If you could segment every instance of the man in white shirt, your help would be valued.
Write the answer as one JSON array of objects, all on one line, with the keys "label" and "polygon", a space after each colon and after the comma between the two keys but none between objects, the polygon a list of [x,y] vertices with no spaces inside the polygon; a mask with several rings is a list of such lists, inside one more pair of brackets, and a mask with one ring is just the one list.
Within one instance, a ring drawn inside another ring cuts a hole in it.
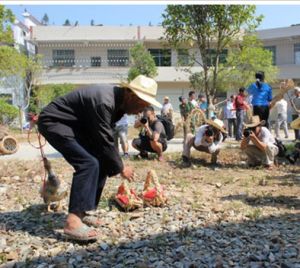
[{"label": "man in white shirt", "polygon": [[220,146],[223,140],[223,134],[221,133],[226,133],[223,122],[217,118],[213,120],[206,120],[206,124],[198,128],[195,136],[190,133],[188,134],[184,144],[184,148],[182,156],[182,160],[186,165],[190,165],[190,153],[192,146],[198,151],[207,152],[205,153],[211,154],[211,164],[217,164],[217,157],[220,151]]},{"label": "man in white shirt", "polygon": [[275,128],[276,138],[280,139],[280,136],[279,131],[282,124],[284,130],[285,136],[285,138],[288,138],[288,134],[287,119],[287,101],[283,98],[275,104],[275,108],[277,112],[276,124]]},{"label": "man in white shirt", "polygon": [[173,109],[172,105],[169,100],[169,98],[170,97],[166,96],[165,95],[163,105],[161,111],[161,115],[164,116],[168,117],[171,121],[173,117]]},{"label": "man in white shirt", "polygon": [[227,100],[226,105],[224,109],[224,114],[225,118],[227,121],[228,129],[227,127],[229,137],[232,138],[236,137],[236,117],[235,100],[235,96],[231,94],[230,99]]},{"label": "man in white shirt", "polygon": [[193,109],[194,108],[198,107],[198,102],[196,100],[196,95],[195,91],[190,91],[188,95],[189,95],[189,102],[193,105]]},{"label": "man in white shirt", "polygon": [[124,155],[125,159],[129,157],[128,150],[128,142],[127,138],[128,132],[128,118],[127,114],[124,114],[122,118],[118,121],[115,123],[114,134],[114,140],[116,148],[119,149],[119,137],[121,145]]},{"label": "man in white shirt", "polygon": [[275,144],[275,139],[267,128],[263,126],[266,121],[260,121],[259,116],[253,116],[250,124],[244,124],[245,129],[243,133],[243,137],[241,143],[241,148],[243,152],[247,155],[247,161],[249,166],[258,166],[263,164],[266,168],[271,169],[274,167],[274,160],[279,151],[278,147]]}]

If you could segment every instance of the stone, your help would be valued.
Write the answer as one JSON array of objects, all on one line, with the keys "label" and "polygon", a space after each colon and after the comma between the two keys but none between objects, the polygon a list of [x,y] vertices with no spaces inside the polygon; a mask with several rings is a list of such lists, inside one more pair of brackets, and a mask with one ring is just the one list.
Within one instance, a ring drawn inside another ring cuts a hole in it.
[{"label": "stone", "polygon": [[4,185],[0,185],[0,194],[2,195],[6,193],[8,189],[8,187]]},{"label": "stone", "polygon": [[99,245],[101,249],[105,251],[109,248],[108,244],[107,244],[103,242],[101,243],[99,244],[101,245]]},{"label": "stone", "polygon": [[6,248],[7,244],[6,239],[3,237],[1,237],[0,240],[0,252],[1,252]]},{"label": "stone", "polygon": [[283,258],[288,259],[292,258],[296,258],[298,256],[298,252],[297,248],[289,247],[285,249],[283,254]]}]

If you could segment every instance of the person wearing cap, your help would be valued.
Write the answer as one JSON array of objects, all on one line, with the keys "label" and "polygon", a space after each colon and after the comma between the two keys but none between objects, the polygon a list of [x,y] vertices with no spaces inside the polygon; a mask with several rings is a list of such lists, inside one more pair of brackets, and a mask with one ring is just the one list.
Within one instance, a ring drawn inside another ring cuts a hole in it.
[{"label": "person wearing cap", "polygon": [[275,144],[275,139],[271,133],[268,128],[264,127],[265,122],[264,120],[260,120],[259,116],[253,116],[249,124],[244,124],[246,131],[244,129],[244,134],[243,138],[241,142],[241,148],[243,152],[247,155],[247,162],[249,166],[254,166],[265,165],[267,169],[272,169],[274,165],[274,160],[279,151],[278,147]]},{"label": "person wearing cap", "polygon": [[191,164],[190,158],[191,148],[194,147],[198,151],[205,152],[211,155],[211,164],[217,164],[217,158],[220,151],[221,145],[223,141],[223,135],[227,133],[224,128],[224,125],[222,121],[218,119],[210,120],[206,120],[206,124],[199,127],[194,137],[191,133],[188,134],[184,144],[184,147],[182,157],[183,162],[187,165]]},{"label": "person wearing cap", "polygon": [[[292,114],[292,120],[295,120],[300,117],[300,87],[295,87],[294,94],[295,95],[293,99],[291,100]],[[294,129],[295,136],[295,140],[300,140],[300,130],[298,129]]]},{"label": "person wearing cap", "polygon": [[161,111],[161,115],[164,116],[168,117],[171,121],[173,117],[173,109],[172,105],[169,100],[169,98],[170,97],[166,96],[165,95],[163,105]]},{"label": "person wearing cap", "polygon": [[264,82],[265,78],[265,75],[263,71],[260,71],[255,74],[256,82],[252,83],[247,89],[248,93],[251,97],[251,103],[253,107],[253,115],[258,115],[260,119],[265,121],[266,127],[269,128],[269,121],[268,123],[269,117],[270,106],[272,99],[272,88],[268,83]]},{"label": "person wearing cap", "polygon": [[114,124],[125,114],[137,114],[150,105],[155,105],[161,109],[161,104],[155,100],[157,89],[157,84],[153,79],[140,75],[129,83],[123,83],[119,85],[98,84],[85,87],[71,92],[54,100],[43,109],[39,117],[38,124],[39,131],[54,148],[61,153],[68,163],[72,165],[75,171],[73,175],[68,213],[64,228],[64,234],[74,240],[95,240],[98,236],[98,231],[90,226],[98,227],[101,223],[97,217],[90,216],[87,212],[97,208],[107,176],[111,177],[118,174],[129,181],[133,180],[134,173],[132,168],[123,164],[114,142]]}]

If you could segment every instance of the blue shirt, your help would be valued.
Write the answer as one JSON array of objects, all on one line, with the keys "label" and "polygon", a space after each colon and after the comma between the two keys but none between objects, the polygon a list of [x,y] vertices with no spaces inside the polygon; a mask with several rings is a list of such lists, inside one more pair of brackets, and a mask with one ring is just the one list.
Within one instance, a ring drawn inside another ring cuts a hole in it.
[{"label": "blue shirt", "polygon": [[250,96],[251,94],[252,96],[252,100],[251,102],[253,106],[268,106],[270,101],[272,100],[272,89],[270,85],[266,83],[262,83],[262,84],[261,88],[258,88],[256,84],[257,83],[252,83],[248,88],[247,90]]},{"label": "blue shirt", "polygon": [[202,111],[206,111],[208,107],[208,106],[207,102],[201,102],[199,106],[199,107]]}]

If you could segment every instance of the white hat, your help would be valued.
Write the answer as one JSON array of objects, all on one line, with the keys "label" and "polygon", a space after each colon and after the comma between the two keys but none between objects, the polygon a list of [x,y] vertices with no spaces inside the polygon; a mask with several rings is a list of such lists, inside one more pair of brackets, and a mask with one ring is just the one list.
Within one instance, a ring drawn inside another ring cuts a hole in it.
[{"label": "white hat", "polygon": [[296,92],[297,90],[298,94],[300,91],[300,87],[295,87],[296,88],[294,88]]},{"label": "white hat", "polygon": [[206,123],[219,130],[224,133],[227,133],[225,129],[224,128],[224,124],[222,120],[215,118],[217,119],[212,120],[210,119],[206,120]]},{"label": "white hat", "polygon": [[162,108],[162,105],[155,99],[157,92],[157,84],[155,80],[151,78],[149,78],[143,75],[139,75],[129,83],[123,82],[121,83],[121,87],[123,87],[131,89],[139,98],[159,108]]}]

